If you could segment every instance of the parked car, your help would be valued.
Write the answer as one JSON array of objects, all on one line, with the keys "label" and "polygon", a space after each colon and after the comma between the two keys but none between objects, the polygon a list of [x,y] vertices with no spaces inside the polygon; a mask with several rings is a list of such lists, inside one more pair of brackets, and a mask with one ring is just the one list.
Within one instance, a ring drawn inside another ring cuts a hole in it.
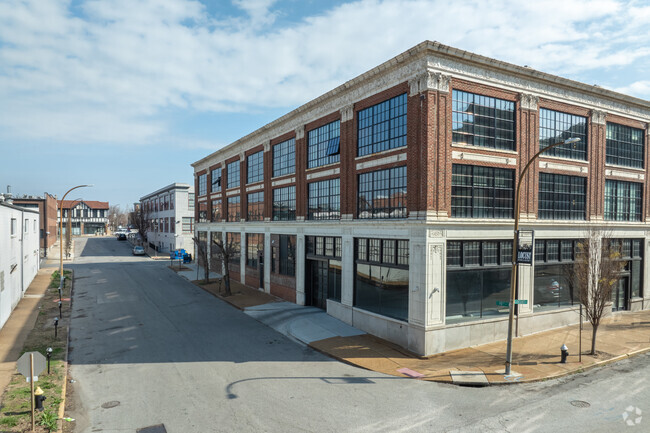
[{"label": "parked car", "polygon": [[118,241],[126,241],[127,239],[127,238],[126,234],[122,233],[118,233],[116,236]]},{"label": "parked car", "polygon": [[141,246],[134,246],[132,252],[133,255],[145,255],[145,251],[143,247]]}]

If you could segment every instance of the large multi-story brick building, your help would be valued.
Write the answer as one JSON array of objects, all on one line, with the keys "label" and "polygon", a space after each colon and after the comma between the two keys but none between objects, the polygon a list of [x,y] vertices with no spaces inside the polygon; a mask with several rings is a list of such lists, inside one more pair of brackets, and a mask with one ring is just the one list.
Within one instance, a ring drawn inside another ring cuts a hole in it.
[{"label": "large multi-story brick building", "polygon": [[203,239],[224,239],[241,249],[241,255],[233,260],[231,274],[247,284],[298,303],[320,307],[341,320],[424,355],[506,338],[508,309],[497,304],[509,299],[516,178],[539,149],[574,136],[582,140],[577,144],[560,146],[543,154],[524,178],[521,195],[521,228],[535,230],[534,266],[519,266],[518,298],[530,301],[518,309],[519,335],[578,322],[578,301],[566,274],[574,262],[576,242],[588,227],[606,225],[619,242],[628,265],[613,293],[612,310],[636,310],[648,307],[650,300],[647,253],[650,243],[646,142],[650,128],[650,102],[640,99],[426,41],[194,163],[197,197],[196,230]]}]

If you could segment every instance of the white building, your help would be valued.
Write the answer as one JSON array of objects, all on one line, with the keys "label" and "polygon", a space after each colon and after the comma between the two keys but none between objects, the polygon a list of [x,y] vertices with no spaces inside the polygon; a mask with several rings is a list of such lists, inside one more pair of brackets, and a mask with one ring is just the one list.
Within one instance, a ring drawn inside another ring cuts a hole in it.
[{"label": "white building", "polygon": [[147,242],[150,248],[155,248],[158,252],[165,253],[178,249],[184,249],[193,254],[194,245],[193,238],[194,214],[194,187],[184,183],[173,183],[140,198],[140,205],[145,218],[148,222],[147,235]]},{"label": "white building", "polygon": [[4,325],[39,270],[39,241],[40,219],[38,209],[33,210],[17,206],[4,202],[0,202],[0,328]]}]

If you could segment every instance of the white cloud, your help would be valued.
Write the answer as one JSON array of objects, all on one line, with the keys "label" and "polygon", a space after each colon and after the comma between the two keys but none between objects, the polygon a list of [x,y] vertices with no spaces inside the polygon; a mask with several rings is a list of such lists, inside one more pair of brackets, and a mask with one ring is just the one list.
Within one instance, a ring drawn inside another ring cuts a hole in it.
[{"label": "white cloud", "polygon": [[[246,13],[217,21],[198,0],[94,0],[81,3],[81,15],[74,15],[67,0],[8,0],[0,4],[0,138],[53,139],[71,143],[106,142],[146,144],[177,134],[159,116],[166,110],[184,109],[194,112],[224,112],[299,105],[428,38],[491,57],[561,75],[591,72],[604,68],[625,67],[636,82],[623,89],[640,97],[650,95],[641,64],[648,59],[647,28],[650,23],[650,6],[621,0],[543,0],[532,2],[501,0],[491,2],[426,0],[360,0],[338,6],[318,16],[307,17],[292,26],[281,27],[275,24],[281,4],[274,0],[233,0],[233,5]],[[187,140],[188,147],[204,146],[200,141]]]}]

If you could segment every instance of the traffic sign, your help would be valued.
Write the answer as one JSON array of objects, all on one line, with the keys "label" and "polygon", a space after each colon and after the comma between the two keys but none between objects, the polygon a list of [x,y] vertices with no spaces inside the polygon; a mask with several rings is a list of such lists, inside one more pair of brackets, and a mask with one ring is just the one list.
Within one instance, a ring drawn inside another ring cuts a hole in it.
[{"label": "traffic sign", "polygon": [[505,301],[496,301],[496,305],[499,306],[507,306],[505,307],[509,306],[509,302]]},{"label": "traffic sign", "polygon": [[19,373],[26,377],[28,382],[30,381],[30,354],[33,354],[33,367],[34,381],[38,381],[38,375],[46,368],[47,364],[46,358],[39,352],[33,351],[35,352],[27,352],[22,355],[17,362],[17,369]]}]

